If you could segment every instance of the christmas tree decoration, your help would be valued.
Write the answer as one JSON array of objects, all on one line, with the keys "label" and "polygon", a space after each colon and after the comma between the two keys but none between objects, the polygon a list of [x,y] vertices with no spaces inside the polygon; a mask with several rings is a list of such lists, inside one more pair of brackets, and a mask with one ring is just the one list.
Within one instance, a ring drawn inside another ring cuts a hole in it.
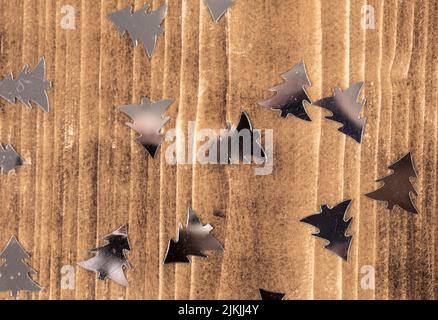
[{"label": "christmas tree decoration", "polygon": [[4,250],[0,253],[0,257],[4,262],[0,267],[0,292],[11,291],[12,296],[16,297],[20,291],[38,292],[42,290],[42,288],[30,278],[29,274],[36,274],[36,271],[25,262],[22,260],[28,259],[30,256],[23,248],[15,236],[12,236],[9,241]]},{"label": "christmas tree decoration", "polygon": [[237,163],[244,161],[246,163],[251,163],[252,158],[255,157],[262,161],[266,161],[266,154],[260,142],[261,137],[260,132],[253,130],[251,122],[247,113],[242,111],[241,117],[237,126],[234,126],[230,123],[228,123],[227,134],[220,137],[218,145],[220,149],[219,154],[221,158],[219,162],[223,163],[224,157],[228,164]]},{"label": "christmas tree decoration", "polygon": [[202,252],[207,251],[224,251],[223,246],[209,233],[214,229],[210,224],[204,225],[201,222],[194,211],[190,208],[188,212],[187,224],[185,229],[180,223],[178,230],[178,237],[175,242],[172,238],[169,243],[165,259],[163,264],[178,263],[190,263],[189,256],[208,257]]},{"label": "christmas tree decoration", "polygon": [[123,35],[126,31],[132,40],[135,48],[137,46],[139,41],[143,44],[146,49],[148,56],[152,57],[155,49],[158,36],[162,36],[164,34],[164,30],[161,25],[167,13],[167,5],[164,5],[154,11],[149,12],[149,4],[144,4],[143,8],[133,13],[133,7],[131,6],[116,12],[108,14],[108,18],[117,28],[122,35]]},{"label": "christmas tree decoration", "polygon": [[147,97],[142,97],[140,105],[126,105],[118,108],[132,119],[133,123],[126,123],[126,125],[141,135],[136,139],[147,151],[154,159],[159,147],[166,136],[162,133],[162,128],[171,119],[168,117],[164,117],[163,114],[173,102],[172,100],[163,100],[153,104]]},{"label": "christmas tree decoration", "polygon": [[123,286],[128,287],[128,282],[125,276],[123,267],[131,267],[125,255],[125,250],[130,251],[130,247],[127,233],[128,229],[127,225],[124,225],[105,237],[106,245],[92,250],[91,252],[95,254],[95,257],[83,262],[78,265],[87,270],[94,272],[99,273],[99,279],[103,281],[108,278]]},{"label": "christmas tree decoration", "polygon": [[332,208],[326,205],[321,206],[321,211],[318,213],[302,219],[301,222],[309,224],[319,229],[319,232],[312,235],[327,240],[329,243],[324,247],[328,250],[331,251],[346,261],[347,261],[352,239],[352,236],[347,235],[347,230],[352,222],[352,218],[345,220],[346,213],[351,203],[350,199],[339,204]]},{"label": "christmas tree decoration", "polygon": [[413,203],[411,195],[418,195],[411,183],[411,178],[417,178],[417,177],[412,158],[411,153],[409,153],[390,166],[388,167],[393,173],[377,181],[378,182],[383,182],[384,184],[381,188],[373,192],[366,194],[367,197],[379,201],[386,201],[388,210],[393,210],[395,206],[397,206],[411,213],[417,214],[418,211]]},{"label": "christmas tree decoration", "polygon": [[20,166],[24,165],[24,160],[20,156],[15,150],[12,145],[9,144],[4,147],[4,146],[0,144],[0,167],[2,174],[6,174]]},{"label": "christmas tree decoration", "polygon": [[269,90],[276,93],[271,99],[259,103],[261,106],[281,111],[281,116],[286,119],[290,114],[303,120],[307,121],[311,121],[304,104],[305,102],[312,103],[305,89],[305,86],[311,86],[311,84],[307,74],[305,64],[303,59],[290,70],[281,76],[285,81],[284,83]]},{"label": "christmas tree decoration", "polygon": [[284,299],[285,295],[284,293],[279,293],[267,291],[263,289],[259,289],[259,293],[261,298],[261,300],[265,301],[274,300],[280,301]]},{"label": "christmas tree decoration", "polygon": [[49,101],[47,93],[47,90],[51,88],[51,82],[44,79],[45,77],[45,70],[46,66],[45,59],[41,58],[37,66],[33,70],[29,72],[29,66],[25,65],[16,80],[13,76],[12,73],[0,82],[0,97],[1,97],[10,103],[16,103],[17,99],[30,109],[32,108],[32,102],[36,104],[45,112],[49,112]]},{"label": "christmas tree decoration", "polygon": [[337,87],[334,91],[334,96],[321,99],[313,103],[313,105],[329,110],[332,114],[325,119],[341,123],[343,126],[338,130],[341,132],[352,138],[359,143],[361,143],[366,122],[366,118],[361,118],[361,113],[366,103],[367,100],[359,101],[360,94],[364,85],[363,81],[353,85],[345,91]]},{"label": "christmas tree decoration", "polygon": [[204,0],[205,3],[208,7],[212,17],[215,23],[218,23],[221,18],[232,4],[234,2],[231,0]]}]

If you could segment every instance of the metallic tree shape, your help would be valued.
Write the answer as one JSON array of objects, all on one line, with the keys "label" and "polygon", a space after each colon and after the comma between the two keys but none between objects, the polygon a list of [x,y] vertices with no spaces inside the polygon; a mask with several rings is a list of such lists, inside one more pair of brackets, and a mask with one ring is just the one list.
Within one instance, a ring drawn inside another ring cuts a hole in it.
[{"label": "metallic tree shape", "polygon": [[302,219],[301,222],[309,224],[319,229],[318,233],[313,234],[314,236],[330,241],[325,247],[326,248],[345,260],[347,260],[350,246],[352,240],[352,236],[346,234],[347,230],[352,222],[352,218],[344,220],[347,211],[351,203],[351,200],[347,200],[331,208],[327,205],[321,206],[321,211],[318,213]]},{"label": "metallic tree shape", "polygon": [[142,97],[140,105],[129,105],[121,106],[120,110],[127,115],[133,120],[133,123],[127,123],[125,124],[141,135],[136,139],[148,152],[154,158],[159,148],[165,137],[165,136],[162,132],[162,127],[171,119],[168,117],[164,117],[163,114],[173,102],[172,100],[163,100],[154,104],[146,97]]},{"label": "metallic tree shape", "polygon": [[47,90],[51,88],[51,82],[44,79],[45,77],[45,68],[46,66],[44,58],[41,58],[37,66],[33,70],[29,72],[29,68],[26,64],[16,80],[11,73],[2,81],[0,81],[0,96],[10,103],[16,103],[17,99],[29,108],[32,108],[32,102],[36,103],[45,113],[49,112],[49,102],[47,92]]},{"label": "metallic tree shape", "polygon": [[218,145],[218,153],[220,156],[219,162],[224,164],[225,160],[229,164],[244,161],[250,164],[253,157],[257,157],[258,159],[266,161],[266,154],[260,142],[261,137],[260,132],[253,130],[251,122],[247,113],[242,111],[241,117],[237,126],[234,126],[228,122],[227,134],[220,137]]},{"label": "metallic tree shape", "polygon": [[11,291],[12,296],[16,297],[20,291],[38,292],[42,290],[41,287],[32,280],[29,274],[36,274],[36,271],[31,267],[26,264],[23,260],[27,259],[30,257],[20,244],[15,236],[12,236],[9,241],[5,249],[0,254],[0,258],[4,260],[4,262],[0,267],[0,292]]},{"label": "metallic tree shape", "polygon": [[157,37],[164,34],[164,30],[161,25],[167,13],[167,5],[164,5],[154,11],[148,12],[149,6],[148,4],[144,4],[143,8],[133,13],[133,7],[131,6],[117,12],[108,14],[108,19],[115,24],[118,30],[122,35],[126,32],[128,33],[133,42],[135,47],[137,46],[139,41],[143,44],[146,49],[148,56],[151,58],[156,47]]},{"label": "metallic tree shape", "polygon": [[366,122],[366,118],[361,118],[361,112],[366,103],[367,100],[359,101],[360,94],[364,85],[362,81],[351,86],[350,88],[343,92],[339,87],[335,88],[334,92],[334,96],[325,98],[317,101],[312,105],[324,108],[330,111],[333,114],[325,118],[340,123],[343,125],[339,130],[341,132],[352,138],[359,143],[361,143]]},{"label": "metallic tree shape", "polygon": [[130,267],[124,252],[126,250],[131,251],[128,239],[127,229],[127,225],[123,225],[112,233],[104,237],[104,239],[107,243],[106,245],[92,250],[91,252],[95,253],[95,257],[83,262],[78,265],[87,270],[99,273],[99,279],[104,280],[108,278],[123,286],[128,287],[128,283],[123,270],[124,267]]},{"label": "metallic tree shape", "polygon": [[280,110],[282,118],[287,118],[289,114],[291,114],[305,121],[311,121],[304,104],[305,101],[312,103],[305,89],[305,86],[310,86],[311,84],[307,74],[305,64],[303,60],[302,60],[286,73],[281,76],[285,81],[284,83],[269,90],[277,93],[271,99],[258,103],[264,107],[276,110]]},{"label": "metallic tree shape", "polygon": [[410,178],[417,178],[411,154],[410,152],[388,168],[394,172],[390,175],[376,181],[385,183],[381,188],[373,192],[366,194],[366,196],[372,199],[380,201],[386,201],[388,209],[393,210],[395,205],[407,211],[417,215],[418,211],[413,203],[411,195],[418,195],[411,183]]},{"label": "metallic tree shape", "polygon": [[224,250],[221,244],[209,233],[214,229],[210,224],[204,225],[201,222],[194,211],[190,208],[188,211],[187,224],[185,230],[180,223],[178,230],[178,237],[175,242],[172,238],[169,242],[164,264],[177,263],[190,263],[188,256],[208,257],[202,252],[207,251],[222,251]]},{"label": "metallic tree shape", "polygon": [[218,23],[221,18],[232,4],[234,2],[231,0],[204,0],[205,3],[208,7],[212,17],[215,23]]},{"label": "metallic tree shape", "polygon": [[4,147],[0,143],[0,168],[2,172],[6,174],[20,166],[24,165],[24,161],[11,145],[9,144]]},{"label": "metallic tree shape", "polygon": [[261,298],[261,300],[265,301],[269,301],[269,300],[273,301],[275,300],[280,301],[284,299],[285,295],[284,293],[279,293],[267,291],[263,289],[259,289],[259,293]]}]

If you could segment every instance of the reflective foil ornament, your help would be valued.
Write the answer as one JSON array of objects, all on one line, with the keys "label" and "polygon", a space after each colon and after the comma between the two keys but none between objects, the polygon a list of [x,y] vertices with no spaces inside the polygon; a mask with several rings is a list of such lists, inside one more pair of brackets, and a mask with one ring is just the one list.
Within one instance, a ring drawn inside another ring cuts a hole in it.
[{"label": "reflective foil ornament", "polygon": [[325,98],[314,102],[313,105],[329,110],[333,114],[325,118],[329,120],[337,122],[343,125],[339,130],[339,131],[352,138],[357,142],[361,143],[366,122],[366,118],[361,118],[361,112],[367,101],[358,101],[364,84],[362,81],[353,85],[345,91],[339,88],[335,88],[334,92],[334,96]]},{"label": "reflective foil ornament", "polygon": [[144,4],[143,8],[133,13],[133,7],[131,6],[117,12],[108,14],[108,18],[117,28],[121,34],[128,33],[133,42],[135,47],[136,47],[140,41],[146,49],[148,56],[152,57],[156,47],[157,37],[164,35],[164,30],[161,25],[167,13],[167,5],[164,5],[154,11],[149,12],[149,4]]},{"label": "reflective foil ornament", "polygon": [[178,237],[176,241],[170,240],[164,262],[164,264],[177,263],[190,263],[189,256],[208,257],[203,253],[206,251],[224,251],[223,247],[216,238],[213,237],[210,233],[214,228],[209,224],[203,225],[200,220],[192,209],[188,209],[187,223],[185,228],[181,225],[179,225],[178,232]]},{"label": "reflective foil ornament", "polygon": [[321,206],[321,211],[318,213],[302,219],[301,222],[309,224],[319,229],[319,232],[312,235],[327,240],[328,244],[324,247],[328,250],[331,251],[343,259],[347,261],[352,239],[352,236],[347,235],[347,230],[352,222],[352,218],[345,220],[346,213],[351,204],[351,200],[347,200],[337,205],[332,208],[326,205]]},{"label": "reflective foil ornament", "polygon": [[49,101],[47,93],[47,90],[51,88],[51,82],[44,79],[45,77],[45,70],[46,66],[45,59],[41,58],[35,68],[31,72],[26,64],[18,77],[14,79],[13,75],[9,75],[0,82],[0,97],[11,103],[15,103],[17,99],[29,108],[32,108],[32,102],[36,104],[45,112],[49,112]]},{"label": "reflective foil ornament", "polygon": [[106,245],[92,250],[91,252],[95,254],[95,257],[83,262],[78,265],[85,269],[99,274],[99,279],[102,280],[110,279],[123,286],[128,287],[128,283],[123,270],[126,267],[130,267],[124,252],[126,250],[131,251],[128,239],[127,229],[127,225],[124,225],[105,237]]},{"label": "reflective foil ornament", "polygon": [[247,164],[250,164],[254,156],[255,157],[262,161],[266,161],[266,154],[260,142],[261,136],[260,132],[254,130],[248,115],[246,112],[242,112],[238,125],[234,126],[229,123],[228,126],[227,133],[219,138],[218,147],[218,154],[220,157],[219,162],[222,164],[237,164],[243,162]]},{"label": "reflective foil ornament", "polygon": [[162,132],[162,128],[171,118],[163,116],[164,113],[174,101],[170,100],[163,100],[153,104],[147,97],[142,97],[140,105],[129,105],[121,106],[120,110],[131,118],[134,122],[125,124],[128,126],[140,135],[137,140],[148,152],[153,157],[155,157],[159,147],[163,141],[165,136]]},{"label": "reflective foil ornament", "polygon": [[412,200],[412,195],[418,195],[411,182],[411,178],[415,178],[417,177],[412,158],[411,153],[409,153],[390,166],[388,167],[393,173],[377,181],[378,182],[383,182],[383,186],[376,191],[366,194],[366,196],[374,200],[387,202],[387,208],[392,211],[396,205],[397,206],[411,213],[417,214],[418,211]]},{"label": "reflective foil ornament", "polygon": [[311,84],[307,74],[305,64],[303,59],[290,70],[281,76],[285,81],[284,83],[269,90],[277,93],[270,99],[259,103],[261,106],[275,110],[279,110],[283,118],[287,118],[290,114],[300,119],[307,121],[311,121],[304,104],[305,102],[312,103],[305,89],[305,86],[310,86]]}]

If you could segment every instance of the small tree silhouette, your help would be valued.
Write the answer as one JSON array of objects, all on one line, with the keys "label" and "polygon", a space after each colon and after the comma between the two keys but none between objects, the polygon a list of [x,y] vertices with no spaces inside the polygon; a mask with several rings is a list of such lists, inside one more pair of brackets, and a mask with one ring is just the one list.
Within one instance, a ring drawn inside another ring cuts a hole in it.
[{"label": "small tree silhouette", "polygon": [[194,211],[190,208],[188,213],[186,229],[181,225],[179,225],[178,232],[178,238],[175,242],[172,238],[169,243],[168,248],[164,262],[164,264],[175,263],[190,263],[188,256],[208,257],[202,252],[212,250],[219,251],[223,251],[222,245],[210,233],[213,228],[210,224],[204,225],[202,223]]},{"label": "small tree silhouette", "polygon": [[42,290],[30,277],[29,274],[36,274],[35,270],[26,264],[23,260],[28,259],[30,256],[22,247],[14,235],[12,236],[9,241],[5,249],[0,254],[0,258],[4,260],[4,262],[0,267],[0,291],[11,291],[12,296],[16,297],[19,291],[23,291],[38,292]]},{"label": "small tree silhouette", "polygon": [[277,94],[270,99],[259,103],[263,107],[279,110],[281,111],[281,117],[287,118],[289,114],[291,114],[305,121],[311,121],[311,120],[305,108],[304,103],[306,101],[312,103],[304,87],[306,86],[310,86],[311,84],[306,71],[305,65],[303,59],[289,71],[281,76],[285,81],[284,83],[271,89]]},{"label": "small tree silhouette", "polygon": [[1,172],[7,174],[11,171],[24,164],[24,161],[11,145],[7,145],[4,147],[1,143],[0,146],[0,168]]},{"label": "small tree silhouette", "polygon": [[329,243],[324,247],[328,250],[331,251],[343,259],[347,261],[352,238],[352,236],[347,235],[347,231],[352,221],[352,218],[345,220],[346,213],[351,203],[351,199],[336,205],[332,208],[326,205],[321,206],[321,211],[318,213],[307,217],[301,220],[301,222],[309,224],[319,229],[319,232],[312,235],[327,240]]},{"label": "small tree silhouette", "polygon": [[394,172],[388,176],[378,180],[377,182],[383,182],[384,184],[381,188],[373,192],[366,194],[367,197],[379,201],[386,201],[388,209],[392,210],[396,205],[405,210],[412,213],[417,214],[418,211],[412,201],[411,194],[418,195],[411,183],[411,178],[416,178],[417,176],[415,171],[411,153],[409,153],[388,168]]},{"label": "small tree silhouette", "polygon": [[129,267],[129,264],[123,250],[130,250],[127,234],[127,225],[123,225],[118,229],[105,237],[107,243],[106,245],[92,250],[91,252],[95,253],[95,257],[78,264],[85,269],[99,273],[99,279],[104,280],[108,278],[123,286],[128,286],[128,282],[124,274],[123,267]]},{"label": "small tree silhouette", "polygon": [[231,0],[204,0],[205,3],[208,7],[212,16],[213,19],[216,24],[225,13],[228,8],[232,5],[233,1]]},{"label": "small tree silhouette", "polygon": [[344,91],[337,87],[334,91],[334,95],[330,97],[324,98],[313,103],[313,105],[326,109],[331,112],[331,115],[326,117],[326,119],[340,123],[344,125],[337,130],[352,138],[357,142],[361,144],[366,122],[366,118],[361,118],[361,113],[366,103],[366,100],[359,101],[360,94],[364,85],[363,81],[349,86],[351,87]]},{"label": "small tree silhouette", "polygon": [[269,300],[276,301],[280,301],[284,299],[285,295],[284,293],[271,292],[263,289],[259,289],[259,293],[261,298],[261,300],[266,301],[271,301]]},{"label": "small tree silhouette", "polygon": [[157,37],[163,35],[164,30],[161,26],[167,12],[167,5],[164,5],[154,11],[149,12],[149,4],[144,4],[143,8],[138,11],[134,12],[132,6],[130,6],[120,11],[108,14],[108,19],[114,23],[120,33],[124,34],[127,31],[135,46],[137,46],[139,41],[145,46],[147,53],[150,58],[153,54],[156,46]]},{"label": "small tree silhouette", "polygon": [[0,97],[2,97],[10,103],[15,103],[17,99],[29,108],[32,108],[32,102],[36,103],[45,112],[49,112],[49,103],[47,91],[51,86],[51,82],[44,79],[45,77],[45,59],[41,58],[37,66],[33,70],[29,72],[29,68],[26,64],[16,80],[12,75],[8,75],[3,81],[0,81]]},{"label": "small tree silhouette", "polygon": [[154,159],[159,147],[166,136],[162,133],[162,129],[166,123],[171,119],[162,115],[169,107],[173,101],[171,100],[163,100],[152,104],[148,97],[142,97],[140,105],[127,105],[119,107],[121,112],[122,112],[131,118],[133,122],[125,124],[128,126],[140,135],[137,140],[147,151]]}]

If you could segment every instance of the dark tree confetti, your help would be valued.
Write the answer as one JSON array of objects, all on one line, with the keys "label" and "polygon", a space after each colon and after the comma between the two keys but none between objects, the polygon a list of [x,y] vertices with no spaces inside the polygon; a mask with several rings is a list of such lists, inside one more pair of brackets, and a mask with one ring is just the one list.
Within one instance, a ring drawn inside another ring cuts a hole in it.
[{"label": "dark tree confetti", "polygon": [[161,25],[167,13],[167,5],[164,5],[154,11],[148,12],[149,6],[148,4],[144,4],[143,8],[137,12],[133,12],[133,7],[131,6],[117,12],[108,14],[108,19],[113,22],[121,34],[128,33],[133,42],[135,47],[137,46],[139,41],[143,44],[146,49],[148,56],[152,58],[156,45],[157,37],[164,34],[164,30]]},{"label": "dark tree confetti", "polygon": [[301,222],[309,224],[319,229],[319,232],[312,235],[327,240],[329,243],[324,247],[345,260],[347,260],[350,246],[352,240],[352,236],[346,234],[349,227],[352,221],[352,218],[345,220],[346,213],[351,203],[350,199],[339,204],[332,208],[326,205],[322,206],[320,212],[314,215],[312,215],[301,220]]},{"label": "dark tree confetti", "polygon": [[263,289],[259,289],[259,293],[261,298],[261,300],[265,301],[274,300],[280,301],[284,299],[285,295],[284,293],[279,293],[267,291]]},{"label": "dark tree confetti", "polygon": [[254,156],[262,161],[266,161],[266,154],[260,142],[261,137],[259,132],[253,130],[252,125],[247,113],[243,112],[237,126],[238,127],[228,124],[227,134],[220,137],[218,145],[220,158],[221,156],[220,163],[238,163],[242,161],[249,164]]},{"label": "dark tree confetti", "polygon": [[45,66],[46,66],[44,58],[41,58],[37,66],[33,70],[29,72],[29,68],[26,64],[16,80],[12,74],[7,76],[4,80],[0,81],[0,96],[10,103],[15,103],[17,99],[29,108],[32,108],[32,101],[36,104],[45,112],[49,112],[49,102],[47,92],[47,90],[51,88],[51,82],[44,79],[45,77]]},{"label": "dark tree confetti", "polygon": [[353,85],[345,91],[339,88],[335,88],[334,92],[334,96],[325,98],[315,102],[313,105],[324,108],[330,111],[333,114],[325,118],[340,123],[343,125],[339,130],[341,132],[352,138],[359,143],[361,143],[366,122],[366,118],[361,118],[361,112],[366,103],[365,100],[358,102],[364,83],[360,82]]},{"label": "dark tree confetti", "polygon": [[38,292],[43,289],[30,278],[29,274],[36,274],[36,271],[31,267],[26,264],[23,260],[27,259],[30,257],[20,244],[15,236],[12,236],[9,241],[5,249],[0,254],[0,258],[4,260],[4,262],[0,267],[0,292],[11,291],[12,296],[16,297],[20,291]]},{"label": "dark tree confetti", "polygon": [[0,168],[2,172],[6,174],[20,166],[24,165],[24,161],[11,145],[7,144],[5,148],[4,146],[0,144]]},{"label": "dark tree confetti", "polygon": [[203,225],[193,210],[189,208],[186,229],[180,223],[178,230],[178,237],[175,242],[172,238],[169,243],[168,248],[164,262],[164,264],[177,263],[190,263],[189,256],[208,257],[202,252],[207,251],[223,251],[222,245],[209,233],[214,229],[210,224]]},{"label": "dark tree confetti", "polygon": [[79,262],[79,266],[90,271],[99,273],[99,279],[104,280],[108,278],[123,286],[128,287],[128,282],[125,276],[123,268],[126,267],[130,267],[124,252],[126,250],[131,251],[128,239],[127,229],[127,225],[123,225],[119,229],[104,237],[107,244],[101,247],[92,250],[91,252],[95,254],[95,257],[83,262]]},{"label": "dark tree confetti", "polygon": [[411,196],[413,194],[417,196],[418,195],[411,183],[410,178],[417,178],[411,154],[409,153],[388,168],[394,172],[388,176],[378,180],[377,182],[383,182],[384,184],[381,188],[373,192],[366,194],[366,196],[372,199],[380,201],[386,201],[388,209],[393,210],[396,205],[405,210],[411,213],[417,214],[418,211],[413,203]]},{"label": "dark tree confetti", "polygon": [[133,123],[127,123],[127,125],[141,135],[136,139],[148,152],[154,158],[159,148],[164,139],[164,135],[162,131],[163,126],[171,119],[163,116],[163,114],[173,102],[172,100],[165,100],[155,103],[151,103],[149,99],[145,97],[143,97],[140,105],[128,105],[120,107],[120,110],[127,115],[133,120]]},{"label": "dark tree confetti", "polygon": [[213,20],[217,23],[225,13],[230,6],[232,5],[233,1],[231,0],[204,0],[205,3],[208,7],[212,16]]},{"label": "dark tree confetti", "polygon": [[305,102],[312,103],[305,89],[305,86],[310,86],[311,84],[307,74],[304,61],[302,60],[289,71],[281,76],[285,81],[284,83],[271,89],[272,91],[277,93],[270,99],[259,103],[262,107],[270,108],[276,110],[280,110],[282,118],[287,118],[291,114],[305,121],[311,121],[304,104]]}]

